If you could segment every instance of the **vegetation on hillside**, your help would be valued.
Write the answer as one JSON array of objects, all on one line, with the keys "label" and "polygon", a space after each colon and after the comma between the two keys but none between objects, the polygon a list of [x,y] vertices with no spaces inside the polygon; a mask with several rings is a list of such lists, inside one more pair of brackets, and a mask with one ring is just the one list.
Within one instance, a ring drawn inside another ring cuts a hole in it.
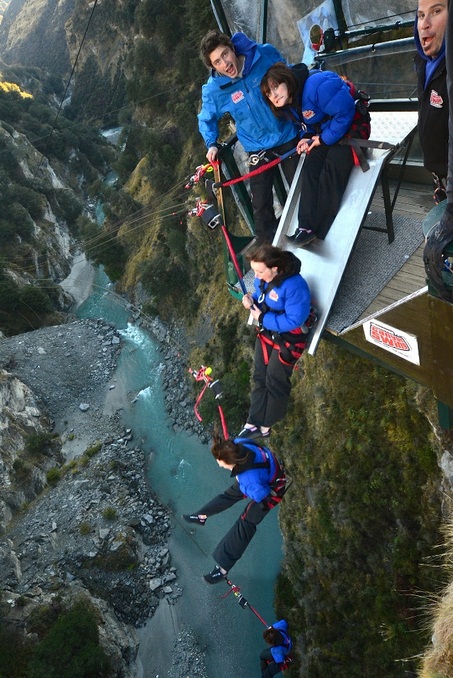
[{"label": "vegetation on hillside", "polygon": [[441,539],[439,528],[441,515],[439,491],[440,476],[432,433],[426,418],[418,409],[416,386],[331,344],[322,344],[315,358],[304,359],[304,378],[296,379],[291,410],[275,441],[276,448],[282,451],[293,486],[282,504],[280,518],[286,541],[285,565],[279,586],[279,606],[297,631],[300,674],[311,678],[328,675],[344,678],[371,676],[399,677],[407,670],[416,671],[418,655],[428,639],[426,611],[427,600],[439,589],[441,576],[433,556]]},{"label": "vegetation on hillside", "polygon": [[[56,598],[52,604],[33,609],[27,623],[27,629],[30,635],[26,637],[13,626],[0,621],[0,678],[86,678],[91,677],[102,678],[110,675],[110,662],[99,642],[96,611],[92,608],[88,600],[80,599],[67,608]],[[15,604],[25,605],[29,602],[25,596]]]}]

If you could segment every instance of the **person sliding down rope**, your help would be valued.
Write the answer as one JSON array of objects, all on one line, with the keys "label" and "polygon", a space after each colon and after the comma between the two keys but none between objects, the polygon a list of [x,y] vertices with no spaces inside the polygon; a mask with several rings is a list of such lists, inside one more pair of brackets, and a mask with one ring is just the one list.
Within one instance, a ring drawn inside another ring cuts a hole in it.
[{"label": "person sliding down rope", "polygon": [[288,627],[286,620],[282,619],[265,629],[263,633],[263,638],[269,646],[261,652],[260,656],[261,678],[271,678],[287,668],[291,661],[290,655],[292,648],[292,641],[287,631]]},{"label": "person sliding down rope", "polygon": [[244,498],[251,499],[244,511],[232,527],[215,548],[213,556],[217,564],[212,571],[204,576],[205,581],[211,585],[224,580],[228,572],[241,557],[255,534],[257,525],[264,519],[271,509],[280,502],[285,492],[287,480],[283,468],[276,456],[272,451],[253,442],[238,438],[226,440],[215,434],[211,450],[219,466],[231,471],[231,476],[236,478],[233,485],[210,501],[193,514],[182,515],[186,521],[193,524],[204,526],[208,518],[229,508]]}]

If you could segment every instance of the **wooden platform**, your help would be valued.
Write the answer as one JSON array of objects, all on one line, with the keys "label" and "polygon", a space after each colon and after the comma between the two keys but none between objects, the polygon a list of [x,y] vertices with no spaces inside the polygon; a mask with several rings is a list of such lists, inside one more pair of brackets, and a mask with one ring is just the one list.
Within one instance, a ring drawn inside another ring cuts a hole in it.
[{"label": "wooden platform", "polygon": [[[422,288],[426,285],[425,271],[422,258],[424,246],[422,244],[407,261],[400,270],[368,307],[362,313],[359,320],[378,313],[388,306],[400,300],[406,296]],[[398,214],[414,216],[422,220],[433,207],[432,190],[428,184],[403,183],[394,210],[394,215]],[[371,205],[382,205],[382,194],[379,188]]]}]

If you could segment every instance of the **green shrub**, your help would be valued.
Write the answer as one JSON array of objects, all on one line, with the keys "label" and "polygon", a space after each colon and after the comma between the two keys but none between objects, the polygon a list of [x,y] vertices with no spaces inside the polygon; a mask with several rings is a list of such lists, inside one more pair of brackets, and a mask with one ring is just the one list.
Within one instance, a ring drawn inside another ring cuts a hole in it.
[{"label": "green shrub", "polygon": [[63,613],[52,626],[47,634],[37,647],[30,665],[28,678],[100,678],[109,676],[110,663],[99,643],[99,635],[94,612],[85,602],[78,602],[68,611]]},{"label": "green shrub", "polygon": [[29,454],[39,454],[43,452],[45,448],[49,446],[53,438],[53,434],[49,433],[35,433],[27,436],[25,440],[25,451]]},{"label": "green shrub", "polygon": [[111,506],[105,508],[102,512],[102,517],[106,520],[112,521],[116,519],[117,517],[117,512],[115,508]]},{"label": "green shrub", "polygon": [[55,484],[60,480],[62,476],[62,470],[56,467],[53,467],[47,471],[46,476],[47,482],[50,484]]},{"label": "green shrub", "polygon": [[102,443],[98,442],[86,449],[85,454],[90,458],[91,458],[97,454],[102,448]]},{"label": "green shrub", "polygon": [[80,534],[85,536],[91,533],[92,529],[92,527],[90,523],[83,521],[85,522],[80,523],[79,528],[79,532]]}]

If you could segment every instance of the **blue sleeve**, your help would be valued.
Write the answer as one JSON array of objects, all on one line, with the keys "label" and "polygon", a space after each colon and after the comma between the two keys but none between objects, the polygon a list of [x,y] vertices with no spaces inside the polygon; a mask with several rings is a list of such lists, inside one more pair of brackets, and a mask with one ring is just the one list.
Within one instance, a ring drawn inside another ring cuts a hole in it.
[{"label": "blue sleeve", "polygon": [[338,142],[348,131],[352,123],[355,112],[355,103],[345,82],[338,75],[337,78],[328,80],[320,85],[317,92],[319,107],[331,118],[323,129],[321,135],[322,141],[327,145],[332,145]]},{"label": "blue sleeve", "polygon": [[279,314],[271,312],[265,313],[262,319],[262,324],[264,328],[272,331],[285,332],[295,329],[303,324],[306,320],[310,311],[310,293],[306,281],[299,275],[293,277],[296,279],[286,281],[283,313]]},{"label": "blue sleeve", "polygon": [[207,147],[208,148],[216,144],[219,132],[218,124],[219,118],[219,114],[208,84],[207,84],[202,87],[202,107],[200,112],[198,115],[198,127]]}]

